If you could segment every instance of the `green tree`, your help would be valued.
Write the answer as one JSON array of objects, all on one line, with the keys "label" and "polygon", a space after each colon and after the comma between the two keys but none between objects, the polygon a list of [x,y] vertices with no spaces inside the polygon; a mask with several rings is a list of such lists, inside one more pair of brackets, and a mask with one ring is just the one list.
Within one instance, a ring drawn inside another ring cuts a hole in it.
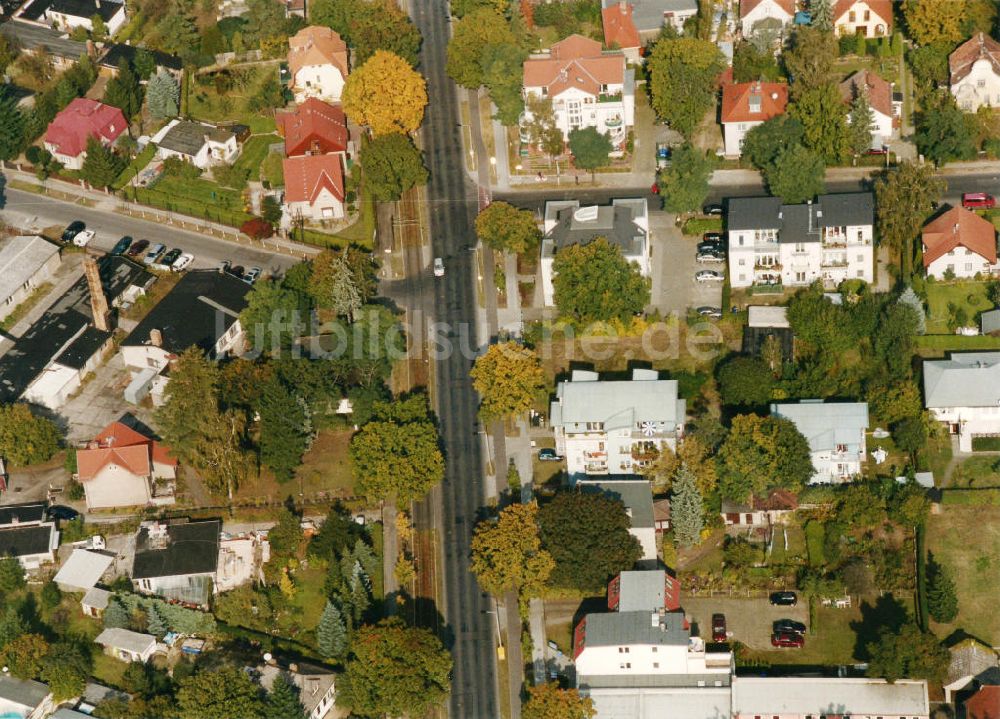
[{"label": "green tree", "polygon": [[796,145],[789,148],[781,150],[770,166],[765,170],[764,175],[769,191],[773,196],[780,197],[785,203],[798,204],[811,200],[825,191],[825,164],[822,155],[801,145]]},{"label": "green tree", "polygon": [[793,423],[784,418],[772,417],[763,418],[753,414],[734,416],[729,434],[718,451],[720,490],[723,498],[746,503],[752,496],[764,494],[768,489],[776,487],[798,490],[808,482],[814,472],[808,443]]},{"label": "green tree", "polygon": [[484,82],[483,58],[487,48],[492,45],[516,45],[517,41],[506,20],[491,9],[483,8],[470,12],[453,25],[452,35],[447,48],[447,73],[460,86],[471,89],[479,88]]},{"label": "green tree", "polygon": [[494,43],[485,47],[480,57],[483,84],[487,89],[491,99],[497,108],[496,118],[505,126],[513,126],[517,124],[520,116],[524,110],[524,102],[522,92],[522,70],[527,54],[522,48],[515,44],[498,44]]},{"label": "green tree", "polygon": [[197,671],[179,682],[176,697],[178,707],[181,719],[230,719],[237,717],[248,719],[266,719],[266,707],[261,688],[239,667],[231,665],[224,665],[211,671]]},{"label": "green tree", "polygon": [[170,10],[156,25],[156,30],[159,37],[161,48],[165,51],[186,58],[192,57],[194,49],[198,47],[198,38],[196,25],[191,16],[182,12],[179,6]]},{"label": "green tree", "polygon": [[495,596],[500,596],[509,591],[515,591],[523,599],[540,596],[554,567],[554,561],[551,555],[541,547],[537,517],[538,512],[537,503],[513,504],[503,509],[496,520],[483,520],[477,526],[474,532],[471,545],[471,567],[483,589]]},{"label": "green tree", "polygon": [[538,513],[539,532],[544,550],[548,552],[556,563],[550,578],[552,586],[593,591],[603,588],[610,577],[625,569],[630,569],[643,553],[638,541],[629,532],[631,522],[621,501],[598,493],[573,491],[559,492],[551,501],[541,507]]},{"label": "green tree", "polygon": [[856,92],[855,96],[852,101],[848,117],[847,134],[847,143],[851,153],[856,156],[862,154],[871,147],[873,132],[875,128],[875,120],[866,92]]},{"label": "green tree", "polygon": [[278,223],[282,216],[282,208],[281,204],[274,195],[266,195],[261,202],[261,217],[266,221],[274,225]]},{"label": "green tree", "polygon": [[967,12],[967,0],[905,0],[902,4],[902,9],[910,37],[920,45],[927,45],[939,42],[956,43],[964,39],[962,24]]},{"label": "green tree", "polygon": [[130,623],[130,616],[128,611],[117,596],[113,596],[109,598],[108,605],[103,614],[103,623],[106,628],[127,628]]},{"label": "green tree", "polygon": [[750,129],[745,136],[742,147],[742,157],[757,169],[764,171],[772,167],[782,151],[801,145],[804,140],[804,129],[798,120],[786,113],[768,120]]},{"label": "green tree", "polygon": [[476,234],[489,248],[503,252],[511,252],[519,254],[535,252],[540,242],[542,234],[531,211],[519,209],[504,201],[496,201],[491,203],[478,214],[475,223]]},{"label": "green tree", "polygon": [[717,378],[722,401],[726,405],[751,407],[765,405],[771,401],[774,378],[771,368],[760,358],[743,355],[735,355],[719,365],[717,372]]},{"label": "green tree", "polygon": [[257,281],[247,296],[247,306],[240,312],[240,323],[254,351],[261,352],[276,352],[282,348],[290,346],[292,340],[301,336],[305,326],[305,317],[302,312],[301,301],[296,293],[283,287],[280,281],[269,279]]},{"label": "green tree", "polygon": [[147,86],[146,103],[151,116],[156,119],[164,119],[178,115],[180,89],[176,80],[168,72],[162,71],[150,78]]},{"label": "green tree", "polygon": [[287,506],[283,506],[278,511],[277,521],[275,526],[271,528],[268,536],[272,550],[278,557],[292,557],[296,555],[301,544],[303,535],[299,516]]},{"label": "green tree", "polygon": [[13,40],[5,35],[0,36],[0,73],[5,73],[7,69],[14,61],[17,57],[20,51],[17,41]]},{"label": "green tree", "polygon": [[562,689],[555,682],[538,685],[528,688],[528,698],[523,707],[522,715],[523,719],[591,719],[597,714],[591,697],[581,696],[576,689]]},{"label": "green tree", "polygon": [[268,719],[306,719],[306,714],[300,700],[300,690],[289,678],[285,673],[281,673],[274,679],[266,701],[266,715]]},{"label": "green tree", "polygon": [[555,117],[551,98],[531,94],[526,97],[525,101],[526,113],[529,118],[524,125],[529,137],[529,143],[541,149],[549,158],[554,158],[562,154],[565,149],[565,139],[561,130],[555,123]]},{"label": "green tree", "polygon": [[919,236],[924,223],[931,215],[946,187],[944,180],[935,176],[932,166],[903,162],[894,170],[889,170],[875,181],[877,231],[881,241],[900,254],[901,275],[905,282],[911,277],[914,257],[914,240]]},{"label": "green tree", "polygon": [[617,320],[627,323],[634,316],[642,312],[650,297],[650,281],[642,276],[637,265],[629,262],[622,256],[621,249],[604,238],[599,238],[584,245],[572,245],[559,251],[553,261],[554,281],[554,301],[562,316],[579,324]]},{"label": "green tree", "polygon": [[3,92],[0,96],[0,161],[10,161],[16,159],[20,154],[25,145],[25,119],[17,104],[17,100],[7,92]]},{"label": "green tree", "polygon": [[867,652],[870,656],[867,671],[869,676],[884,678],[891,682],[901,678],[939,681],[946,675],[950,660],[950,653],[931,632],[923,633],[916,624],[910,620],[897,631],[884,627],[879,633],[877,640],[867,645]]},{"label": "green tree", "polygon": [[143,94],[140,79],[134,70],[132,65],[128,60],[123,58],[119,63],[117,75],[109,80],[106,87],[103,99],[105,103],[120,108],[128,121],[138,113],[142,106]]},{"label": "green tree", "polygon": [[111,149],[102,144],[96,136],[90,136],[87,141],[85,156],[80,174],[82,178],[95,187],[102,188],[109,188],[125,168],[127,163],[124,159],[113,153]]},{"label": "green tree", "polygon": [[47,684],[56,702],[61,702],[80,695],[84,689],[93,667],[89,650],[78,644],[63,642],[53,644],[42,661],[41,680]]},{"label": "green tree", "polygon": [[479,414],[485,419],[513,419],[527,412],[544,393],[546,382],[540,359],[534,351],[515,342],[509,341],[491,345],[486,352],[477,358],[470,373],[474,387],[481,399]]},{"label": "green tree", "polygon": [[674,533],[674,540],[676,545],[681,548],[691,548],[700,542],[703,525],[703,498],[697,487],[694,474],[682,465],[674,480],[670,505],[672,526]]},{"label": "green tree", "polygon": [[957,106],[954,98],[948,91],[938,91],[924,103],[923,110],[916,115],[916,131],[914,139],[919,151],[939,167],[949,162],[973,159],[976,153],[970,126],[961,110]]},{"label": "green tree", "polygon": [[44,658],[49,651],[49,644],[42,635],[34,633],[27,633],[16,637],[6,645],[0,653],[0,660],[13,676],[22,679],[33,679],[40,675]]},{"label": "green tree", "polygon": [[926,316],[923,304],[911,285],[907,286],[900,295],[897,301],[899,304],[910,308],[916,320],[917,328],[916,330],[917,334],[922,335],[926,333]]},{"label": "green tree", "polygon": [[135,72],[141,81],[147,81],[151,79],[156,71],[157,64],[154,56],[147,48],[137,48],[132,65]]},{"label": "green tree", "polygon": [[801,91],[790,109],[791,114],[803,125],[803,142],[806,147],[818,153],[829,163],[837,163],[845,157],[849,151],[846,119],[843,109],[843,100],[835,84],[827,82]]},{"label": "green tree", "polygon": [[285,32],[285,6],[276,0],[247,0],[247,11],[244,16],[247,21],[243,26],[244,35],[256,39],[260,45],[264,39],[287,36]]},{"label": "green tree", "polygon": [[774,81],[778,79],[780,72],[773,52],[759,49],[752,42],[744,41],[738,44],[735,50],[733,60],[733,80],[738,83],[757,81]]},{"label": "green tree", "polygon": [[0,455],[13,465],[20,466],[35,464],[47,461],[58,451],[60,440],[59,430],[54,423],[46,418],[33,415],[27,404],[17,403],[0,406]]},{"label": "green tree", "polygon": [[702,206],[709,192],[709,184],[715,164],[711,156],[688,143],[674,152],[671,164],[664,174],[662,180],[664,199],[664,208],[670,212],[676,213],[697,211]]},{"label": "green tree", "polygon": [[408,627],[398,618],[389,618],[373,626],[364,626],[355,635],[351,644],[351,652],[338,685],[337,704],[351,709],[355,715],[366,717],[391,716],[422,717],[442,702],[447,695],[452,664],[452,657],[435,635],[424,628]]},{"label": "green tree", "polygon": [[652,106],[659,118],[688,138],[708,112],[714,107],[718,75],[725,66],[722,54],[713,42],[689,37],[671,38],[664,37],[656,43],[646,63],[648,69]]},{"label": "green tree", "polygon": [[342,657],[347,648],[347,633],[343,616],[338,608],[331,602],[327,601],[316,630],[317,644],[320,653],[327,658],[338,658]]},{"label": "green tree", "polygon": [[330,250],[325,250],[313,259],[309,287],[309,291],[317,307],[331,311],[336,315],[345,317],[352,323],[355,316],[362,306],[362,300],[357,277],[343,253]]},{"label": "green tree", "polygon": [[573,155],[574,165],[579,168],[590,171],[593,179],[598,168],[606,166],[609,162],[610,154],[614,148],[608,135],[600,132],[594,127],[571,129],[568,139],[569,149]]},{"label": "green tree", "polygon": [[925,446],[927,438],[927,431],[923,419],[918,416],[913,417],[906,417],[894,425],[892,429],[892,434],[898,448],[908,453],[911,457],[915,457],[917,452]]},{"label": "green tree", "polygon": [[416,66],[421,42],[421,35],[409,17],[391,0],[317,0],[311,4],[309,12],[311,24],[325,25],[337,31],[352,50],[352,61],[358,65],[363,64],[377,50],[387,50],[405,59],[412,65]]},{"label": "green tree", "polygon": [[258,405],[260,428],[259,440],[261,462],[271,470],[280,484],[292,479],[313,439],[311,415],[305,402],[285,385],[278,377],[274,377],[260,388],[260,399]]},{"label": "green tree", "polygon": [[24,588],[26,584],[24,568],[15,557],[3,557],[0,561],[0,590],[7,594]]},{"label": "green tree", "polygon": [[955,583],[947,569],[934,560],[933,556],[929,554],[927,562],[927,599],[930,616],[938,623],[952,623],[958,615],[958,601]]},{"label": "green tree", "polygon": [[54,609],[58,606],[62,599],[62,593],[57,585],[54,581],[50,580],[43,584],[40,596],[42,606],[50,610]]},{"label": "green tree", "polygon": [[423,154],[415,145],[410,137],[399,133],[390,133],[371,140],[363,139],[359,161],[363,172],[366,185],[378,201],[394,201],[400,199],[403,193],[414,187],[425,184],[428,178],[428,171],[424,163]]},{"label": "green tree", "polygon": [[811,0],[810,4],[811,20],[811,25],[819,30],[823,32],[830,33],[833,29],[833,14],[831,0]]},{"label": "green tree", "polygon": [[787,49],[782,55],[786,70],[792,82],[790,89],[793,99],[797,99],[802,93],[812,88],[822,87],[828,82],[834,61],[837,56],[837,41],[832,33],[808,26],[798,26],[790,36]]}]

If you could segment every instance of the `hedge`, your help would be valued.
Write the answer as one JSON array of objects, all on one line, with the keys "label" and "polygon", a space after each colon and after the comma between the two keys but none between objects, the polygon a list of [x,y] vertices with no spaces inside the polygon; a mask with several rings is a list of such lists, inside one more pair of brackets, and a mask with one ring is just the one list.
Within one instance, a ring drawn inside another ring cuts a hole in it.
[{"label": "hedge", "polygon": [[980,437],[972,437],[972,451],[1000,451],[1000,436],[984,436]]},{"label": "hedge", "polygon": [[150,608],[155,606],[157,611],[167,624],[169,630],[180,634],[197,635],[211,635],[217,632],[216,620],[212,614],[169,603],[156,597],[148,597],[130,593],[120,593],[115,595],[131,614],[138,608],[142,608],[148,612]]},{"label": "hedge", "polygon": [[926,632],[929,628],[929,610],[927,602],[926,577],[926,553],[925,549],[926,537],[926,531],[924,525],[919,525],[916,530],[916,546],[917,560],[916,564],[917,586],[917,604],[921,628]]},{"label": "hedge", "polygon": [[150,206],[238,228],[245,222],[253,218],[253,215],[242,211],[230,210],[198,202],[189,198],[182,198],[160,192],[154,189],[125,187],[123,191],[124,196],[131,201]]},{"label": "hedge", "polygon": [[985,488],[983,489],[946,489],[941,491],[941,503],[946,505],[969,506],[1000,506],[1000,488]]}]

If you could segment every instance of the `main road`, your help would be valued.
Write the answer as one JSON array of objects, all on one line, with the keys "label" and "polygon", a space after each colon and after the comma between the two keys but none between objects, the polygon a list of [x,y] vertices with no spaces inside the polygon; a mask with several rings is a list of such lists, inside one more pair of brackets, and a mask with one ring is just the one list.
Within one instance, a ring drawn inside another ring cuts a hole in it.
[{"label": "main road", "polygon": [[447,467],[443,487],[429,501],[439,498],[442,505],[438,530],[444,557],[444,604],[442,613],[453,638],[451,649],[454,662],[450,708],[451,719],[494,719],[498,718],[496,659],[492,627],[491,604],[469,569],[470,539],[478,515],[486,503],[483,460],[477,426],[478,401],[469,376],[472,360],[467,354],[489,338],[477,337],[474,254],[466,250],[475,239],[472,224],[478,193],[465,174],[456,87],[445,72],[449,14],[445,0],[420,0],[412,4],[412,16],[423,37],[420,68],[427,81],[429,102],[422,132],[423,147],[430,172],[428,188],[429,216],[434,256],[443,258],[447,273],[442,278],[422,277],[435,284],[434,319],[448,327],[447,334],[454,346],[435,357],[437,404]]}]

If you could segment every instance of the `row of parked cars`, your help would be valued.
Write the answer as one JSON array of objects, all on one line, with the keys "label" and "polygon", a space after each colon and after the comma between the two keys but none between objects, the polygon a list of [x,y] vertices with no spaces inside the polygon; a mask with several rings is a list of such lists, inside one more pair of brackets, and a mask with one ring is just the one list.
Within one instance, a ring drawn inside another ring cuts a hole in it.
[{"label": "row of parked cars", "polygon": [[[157,270],[179,272],[191,265],[195,258],[193,254],[184,252],[180,248],[167,249],[163,243],[152,244],[147,240],[143,239],[136,241],[130,236],[125,235],[117,242],[109,254],[119,256],[126,256],[141,262],[145,265]],[[86,229],[86,225],[81,221],[74,221],[67,226],[61,237],[64,242],[69,242],[78,247],[86,247],[96,236],[96,231]]]}]

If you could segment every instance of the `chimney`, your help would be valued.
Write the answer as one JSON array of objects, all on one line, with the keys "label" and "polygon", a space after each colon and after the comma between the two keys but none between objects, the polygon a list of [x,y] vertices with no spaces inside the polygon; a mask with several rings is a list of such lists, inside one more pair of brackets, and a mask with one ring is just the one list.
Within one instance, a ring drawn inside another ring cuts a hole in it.
[{"label": "chimney", "polygon": [[151,346],[158,347],[162,347],[162,333],[160,329],[154,328],[150,330],[150,336],[149,340]]},{"label": "chimney", "polygon": [[96,259],[87,253],[84,257],[84,268],[90,295],[94,326],[99,330],[106,332],[110,331],[110,313],[106,297],[104,292]]},{"label": "chimney", "polygon": [[297,663],[289,663],[288,668],[291,673],[298,673],[298,667]]}]

